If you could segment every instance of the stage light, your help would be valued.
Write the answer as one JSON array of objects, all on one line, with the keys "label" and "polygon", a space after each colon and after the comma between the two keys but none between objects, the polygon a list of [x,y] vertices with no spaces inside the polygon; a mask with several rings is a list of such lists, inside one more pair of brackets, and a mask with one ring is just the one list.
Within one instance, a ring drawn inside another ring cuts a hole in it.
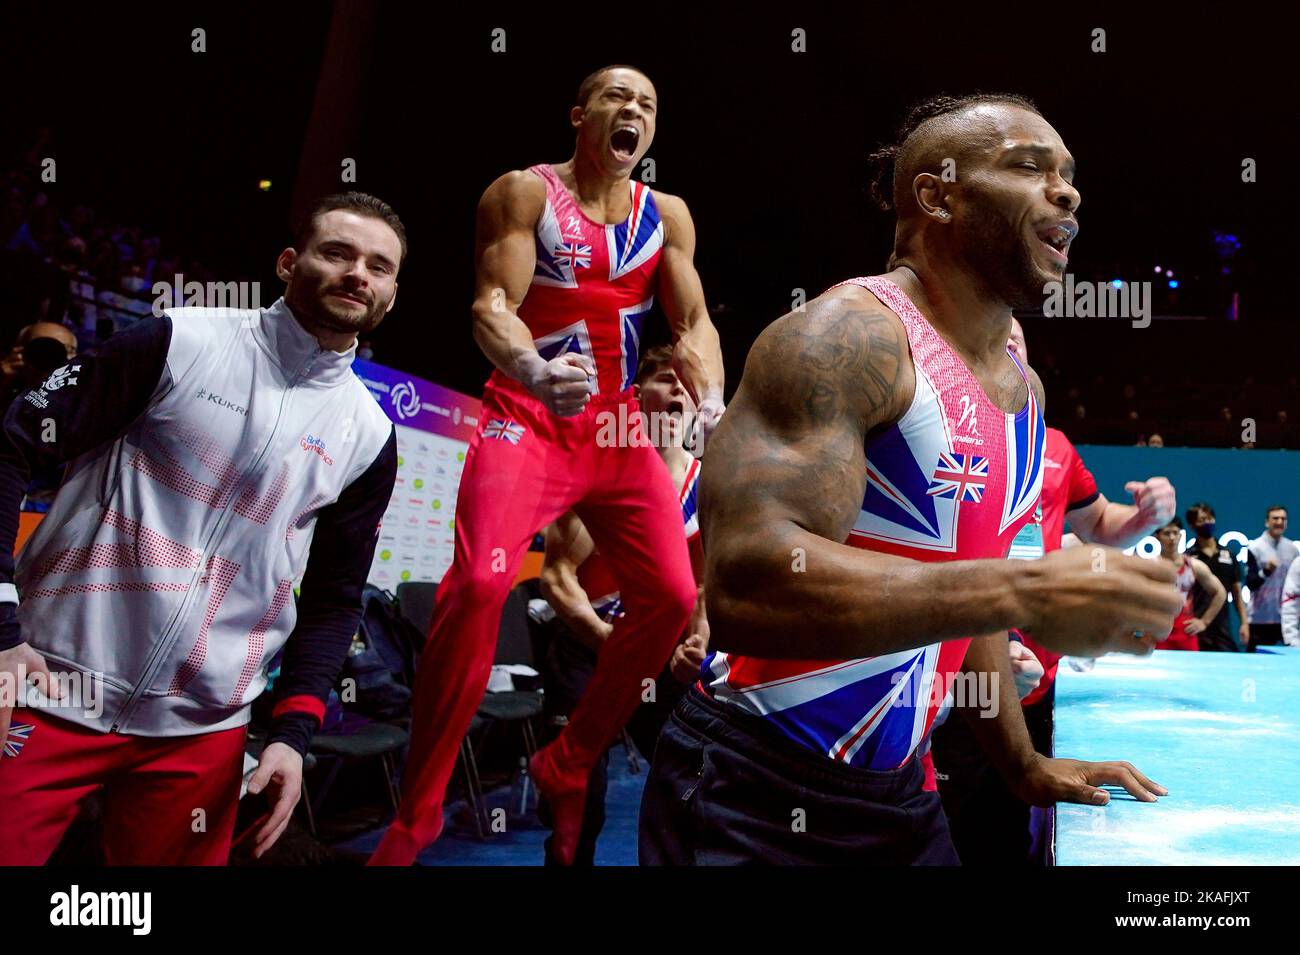
[{"label": "stage light", "polygon": [[1157,264],[1154,268],[1154,272],[1158,274],[1162,272],[1162,268],[1161,266]]},{"label": "stage light", "polygon": [[1172,277],[1174,273],[1172,269],[1166,269],[1163,274],[1167,277]]},{"label": "stage light", "polygon": [[258,182],[259,191],[269,192],[273,183],[268,179],[263,179]]},{"label": "stage light", "polygon": [[1168,281],[1168,287],[1172,289],[1177,289],[1179,286],[1179,281],[1172,279]]}]

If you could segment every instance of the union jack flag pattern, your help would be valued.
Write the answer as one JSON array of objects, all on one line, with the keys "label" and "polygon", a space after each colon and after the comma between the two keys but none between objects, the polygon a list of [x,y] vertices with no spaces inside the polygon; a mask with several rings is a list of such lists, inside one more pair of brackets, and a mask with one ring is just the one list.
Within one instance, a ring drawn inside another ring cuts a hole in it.
[{"label": "union jack flag pattern", "polygon": [[[877,277],[849,280],[872,293],[903,322],[917,373],[912,405],[895,424],[866,442],[866,490],[859,515],[846,544],[925,561],[1005,558],[1018,529],[1030,520],[1041,491],[1045,429],[1031,388],[1025,406],[1016,414],[1005,413],[990,401],[973,375],[895,284]],[[783,660],[712,653],[702,664],[701,686],[716,698],[760,717],[783,735],[832,759],[862,768],[890,771],[906,763],[927,737],[964,658],[970,639],[957,639],[883,655],[846,660]],[[979,429],[979,422],[1003,421],[1005,426]]]},{"label": "union jack flag pattern", "polygon": [[643,322],[653,307],[657,268],[666,233],[651,189],[641,182],[629,180],[630,211],[623,221],[612,224],[594,222],[583,212],[552,166],[543,164],[529,169],[545,182],[547,197],[535,234],[536,265],[529,289],[516,312],[529,328],[539,353],[548,360],[568,351],[589,356],[597,369],[592,385],[592,394],[617,394],[629,386],[638,362]]},{"label": "union jack flag pattern", "polygon": [[5,757],[16,758],[29,740],[31,733],[36,728],[34,724],[15,723],[10,725],[2,752]]},{"label": "union jack flag pattern", "polygon": [[591,264],[591,245],[562,242],[554,248],[554,257],[557,262],[563,262],[574,270],[590,268]]},{"label": "union jack flag pattern", "polygon": [[503,440],[515,445],[519,444],[525,432],[524,428],[512,420],[506,419],[490,419],[485,426],[483,432],[483,438],[489,439]]},{"label": "union jack flag pattern", "polygon": [[932,484],[927,493],[932,496],[980,503],[989,468],[988,457],[941,452],[932,477]]}]

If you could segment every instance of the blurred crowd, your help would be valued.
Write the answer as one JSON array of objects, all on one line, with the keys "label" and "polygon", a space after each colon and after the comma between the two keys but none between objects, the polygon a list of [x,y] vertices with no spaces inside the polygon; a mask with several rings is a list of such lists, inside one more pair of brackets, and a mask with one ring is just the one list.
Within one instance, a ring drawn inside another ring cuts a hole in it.
[{"label": "blurred crowd", "polygon": [[1088,444],[1280,449],[1300,450],[1300,363],[1296,351],[1281,338],[1295,333],[1283,323],[1170,322],[1135,331],[1127,323],[1027,321],[1036,343],[1034,367],[1045,384],[1048,422],[1067,430],[1077,444]]},{"label": "blurred crowd", "polygon": [[34,321],[52,322],[70,328],[85,348],[151,311],[155,281],[170,284],[179,272],[189,281],[215,281],[213,273],[197,260],[167,246],[161,237],[137,225],[107,221],[89,206],[80,204],[61,206],[40,183],[38,166],[24,166],[1,173],[4,199],[0,217],[0,296],[5,344],[13,342],[18,330]]}]

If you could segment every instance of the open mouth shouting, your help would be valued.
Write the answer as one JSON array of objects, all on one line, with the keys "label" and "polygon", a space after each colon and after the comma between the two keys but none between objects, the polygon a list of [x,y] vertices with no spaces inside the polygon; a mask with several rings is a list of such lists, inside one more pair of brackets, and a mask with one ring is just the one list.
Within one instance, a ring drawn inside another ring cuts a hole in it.
[{"label": "open mouth shouting", "polygon": [[1068,249],[1078,231],[1078,224],[1073,220],[1062,220],[1041,226],[1035,231],[1039,241],[1046,250],[1049,257],[1054,263],[1062,267],[1068,266]]},{"label": "open mouth shouting", "polygon": [[611,154],[620,165],[632,162],[638,146],[641,134],[638,128],[630,124],[623,124],[616,127],[610,135],[609,146]]}]

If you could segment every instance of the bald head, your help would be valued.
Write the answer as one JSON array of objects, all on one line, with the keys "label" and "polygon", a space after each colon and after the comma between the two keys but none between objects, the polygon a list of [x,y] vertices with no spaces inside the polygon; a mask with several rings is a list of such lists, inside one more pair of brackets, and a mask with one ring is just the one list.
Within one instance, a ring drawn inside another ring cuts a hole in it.
[{"label": "bald head", "polygon": [[41,321],[24,327],[19,331],[14,343],[0,365],[0,377],[5,388],[35,388],[49,374],[72,359],[77,354],[77,341],[74,334],[61,324]]},{"label": "bald head", "polygon": [[24,346],[33,339],[40,338],[49,338],[57,341],[64,345],[68,359],[76,355],[77,343],[75,335],[63,325],[49,322],[36,322],[21,329],[16,340],[17,345]]}]

